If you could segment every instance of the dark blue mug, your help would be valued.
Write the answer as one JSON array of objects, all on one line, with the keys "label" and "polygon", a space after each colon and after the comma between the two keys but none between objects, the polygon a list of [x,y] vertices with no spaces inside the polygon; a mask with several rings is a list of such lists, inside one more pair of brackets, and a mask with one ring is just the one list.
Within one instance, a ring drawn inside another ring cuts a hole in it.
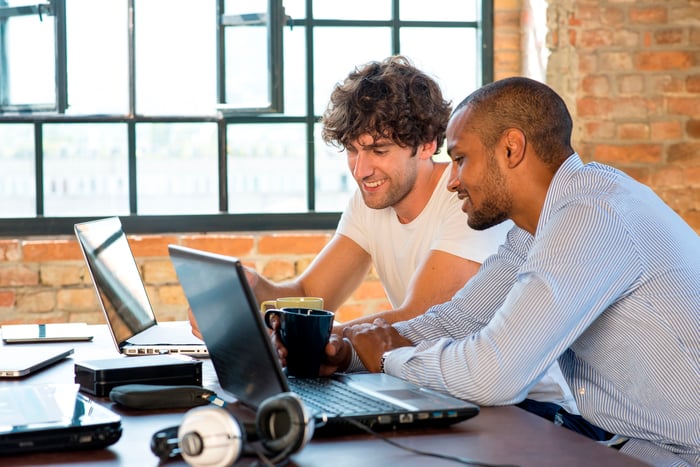
[{"label": "dark blue mug", "polygon": [[265,312],[265,322],[268,328],[272,329],[271,317],[275,316],[280,320],[279,335],[287,351],[287,374],[296,377],[315,377],[319,376],[320,365],[325,354],[325,347],[329,340],[333,325],[334,313],[330,311],[306,308],[285,307],[280,309],[270,309]]}]

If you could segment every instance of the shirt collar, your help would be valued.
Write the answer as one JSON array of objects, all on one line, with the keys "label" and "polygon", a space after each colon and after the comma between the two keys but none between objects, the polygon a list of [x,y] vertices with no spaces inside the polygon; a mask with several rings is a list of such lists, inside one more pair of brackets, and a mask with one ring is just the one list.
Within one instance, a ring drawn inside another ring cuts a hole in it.
[{"label": "shirt collar", "polygon": [[544,204],[539,219],[535,236],[546,223],[550,216],[550,213],[554,206],[561,197],[569,184],[570,179],[584,166],[583,162],[578,154],[575,152],[568,157],[560,167],[556,171],[548,189]]}]

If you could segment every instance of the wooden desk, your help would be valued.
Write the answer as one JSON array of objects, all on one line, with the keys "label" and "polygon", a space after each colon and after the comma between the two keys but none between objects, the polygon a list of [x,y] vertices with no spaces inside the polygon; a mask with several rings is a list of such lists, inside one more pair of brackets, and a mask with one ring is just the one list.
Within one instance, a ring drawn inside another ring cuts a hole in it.
[{"label": "wooden desk", "polygon": [[[516,407],[484,407],[478,416],[449,428],[414,431],[402,431],[385,434],[393,440],[416,449],[461,457],[484,463],[529,466],[634,466],[643,464],[610,448],[605,447]],[[94,398],[122,416],[123,434],[118,442],[106,449],[88,451],[33,454],[14,456],[0,456],[0,465],[34,466],[43,465],[84,466],[88,465],[121,466],[158,466],[158,458],[150,452],[150,440],[153,433],[163,428],[179,424],[186,410],[158,411],[141,411],[126,409],[113,403],[107,398]],[[344,437],[314,439],[299,453],[293,456],[289,465],[303,467],[332,465],[336,467],[355,466],[438,466],[459,465],[454,462],[410,453],[367,435],[353,435]],[[74,343],[75,353],[73,357],[27,378],[3,381],[0,385],[74,381],[73,361],[118,357],[105,326],[94,326],[95,340],[90,343]],[[204,386],[216,387],[216,377],[209,360],[204,360]],[[187,465],[182,460],[170,462],[166,465],[181,466]],[[250,464],[250,459],[242,459],[240,465]],[[46,346],[55,344],[32,344]]]}]

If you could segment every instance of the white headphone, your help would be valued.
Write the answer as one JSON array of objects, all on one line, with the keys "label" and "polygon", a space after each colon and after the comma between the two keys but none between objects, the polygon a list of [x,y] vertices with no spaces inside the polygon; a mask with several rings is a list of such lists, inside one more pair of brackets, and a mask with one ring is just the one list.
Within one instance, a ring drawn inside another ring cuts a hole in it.
[{"label": "white headphone", "polygon": [[222,467],[232,465],[244,452],[261,454],[267,457],[274,464],[301,450],[313,436],[314,424],[301,400],[294,393],[283,393],[265,400],[258,409],[254,428],[241,423],[229,412],[217,406],[200,406],[188,411],[177,431],[177,445],[184,460],[192,467]]}]

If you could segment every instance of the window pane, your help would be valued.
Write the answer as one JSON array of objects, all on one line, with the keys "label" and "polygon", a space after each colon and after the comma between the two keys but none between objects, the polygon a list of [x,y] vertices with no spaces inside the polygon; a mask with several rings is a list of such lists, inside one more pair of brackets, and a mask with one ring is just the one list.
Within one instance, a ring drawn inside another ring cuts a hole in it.
[{"label": "window pane", "polygon": [[319,19],[361,20],[387,20],[391,19],[391,0],[353,0],[350,4],[342,1],[315,0],[313,4],[313,17]]},{"label": "window pane", "polygon": [[0,195],[0,217],[32,217],[36,215],[35,205],[36,201],[35,190],[34,137],[33,125],[25,124],[9,124],[0,126],[0,141],[2,141],[2,150],[0,150]]},{"label": "window pane", "polygon": [[[7,76],[0,76],[0,96],[2,100],[1,105],[24,105],[47,104],[54,108],[56,104],[55,85],[54,17],[46,15],[41,21],[38,15],[34,15],[11,17],[5,21],[5,36],[8,43],[0,45],[6,52],[6,66]],[[26,1],[9,1],[9,6],[23,6],[33,4]]]},{"label": "window pane", "polygon": [[199,214],[219,212],[218,200],[217,128],[215,123],[143,123],[136,126],[137,154],[137,172],[138,210],[139,214]]},{"label": "window pane", "polygon": [[305,127],[301,124],[260,124],[256,125],[228,125],[228,169],[229,211],[235,213],[264,212],[268,213],[293,212],[307,212],[306,158]]},{"label": "window pane", "polygon": [[[68,106],[67,114],[113,113],[126,114],[128,110],[129,99],[128,90],[128,29],[127,2],[123,0],[66,0],[67,30]],[[96,22],[96,18],[103,19]]]},{"label": "window pane", "polygon": [[306,115],[306,102],[307,98],[306,85],[306,56],[305,27],[294,27],[291,31],[289,27],[285,27],[284,34],[284,115]]},{"label": "window pane", "polygon": [[303,19],[306,17],[305,10],[305,0],[283,0],[283,6],[285,10],[285,14],[296,20]]},{"label": "window pane", "polygon": [[161,0],[137,0],[135,4],[136,56],[136,113],[154,115],[213,114],[216,106],[216,62],[215,1]]},{"label": "window pane", "polygon": [[268,48],[267,29],[266,25],[256,25],[254,26],[230,26],[225,28],[225,56],[226,93],[225,100],[226,104],[238,108],[268,108],[271,104],[269,88],[268,57]]},{"label": "window pane", "polygon": [[[410,58],[417,67],[433,76],[439,83],[446,98],[456,105],[470,93],[478,87],[481,80],[481,64],[480,59],[477,55],[477,39],[476,30],[459,28],[405,28],[400,32],[401,52]],[[445,47],[444,44],[459,44],[460,54],[459,60],[454,60],[454,50],[450,47]]]},{"label": "window pane", "polygon": [[400,5],[400,16],[401,20],[425,21],[478,21],[479,1],[475,0],[430,0],[430,7],[426,9],[426,4],[425,0],[401,0]]},{"label": "window pane", "polygon": [[316,196],[316,210],[322,212],[343,211],[350,197],[357,187],[348,167],[346,153],[331,145],[327,145],[321,138],[321,124],[317,124],[315,130],[316,149],[315,166],[316,178],[315,182]]},{"label": "window pane", "polygon": [[92,216],[123,215],[129,213],[128,194],[128,167],[126,142],[127,130],[125,124],[46,124],[44,128],[44,179],[45,215],[50,216],[73,216],[88,215]]},{"label": "window pane", "polygon": [[389,28],[373,28],[355,27],[351,28],[329,27],[320,27],[315,30],[314,36],[315,90],[315,115],[321,115],[327,106],[331,92],[335,84],[343,79],[358,66],[373,60],[382,60],[391,54],[391,32]]}]

